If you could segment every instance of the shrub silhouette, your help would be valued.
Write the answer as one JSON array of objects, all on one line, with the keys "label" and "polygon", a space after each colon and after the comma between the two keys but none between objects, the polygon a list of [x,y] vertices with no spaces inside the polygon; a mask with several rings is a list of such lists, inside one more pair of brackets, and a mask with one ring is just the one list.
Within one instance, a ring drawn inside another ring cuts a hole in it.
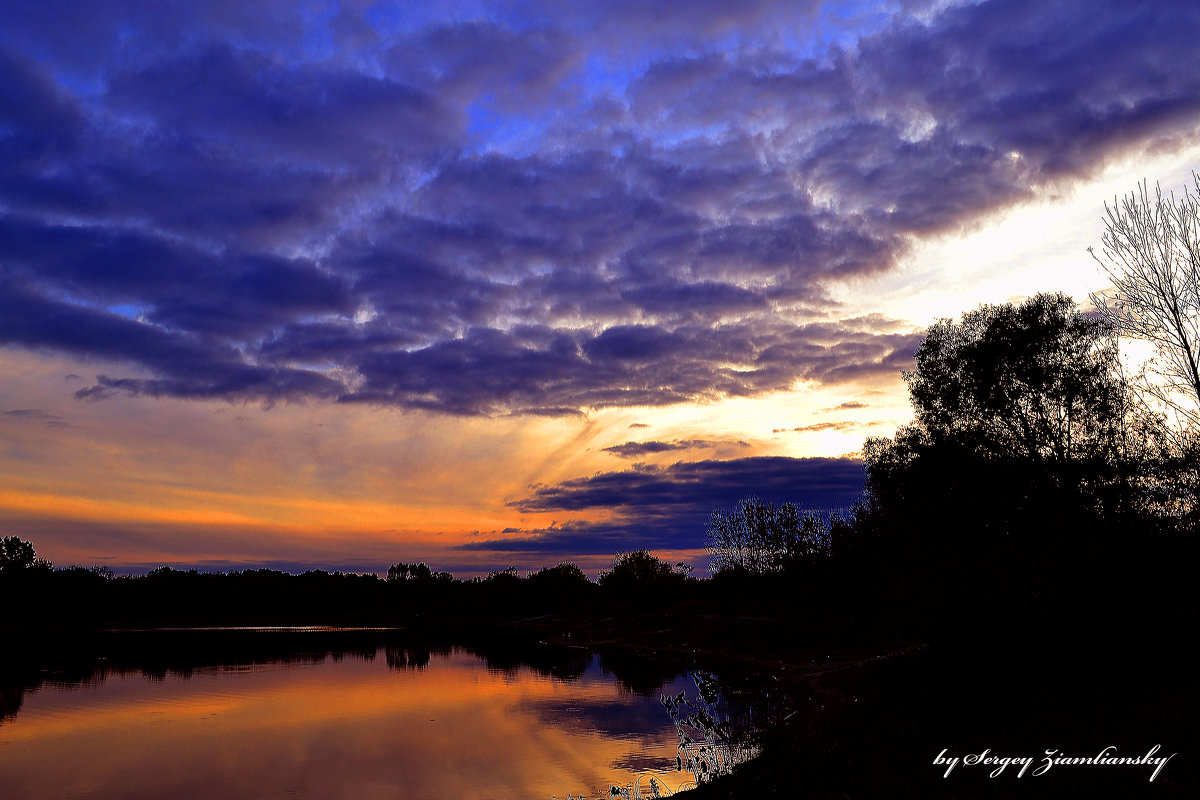
[{"label": "shrub silhouette", "polygon": [[821,559],[830,553],[830,533],[835,517],[811,511],[802,511],[793,503],[776,504],[766,502],[754,495],[741,500],[731,511],[716,510],[711,513],[707,528],[708,545],[711,555],[710,568],[714,574],[728,571],[761,574],[780,571],[788,567]]},{"label": "shrub silhouette", "polygon": [[572,562],[562,562],[553,567],[546,567],[529,574],[528,579],[530,585],[538,591],[568,593],[581,592],[593,587],[583,570],[576,564]]},{"label": "shrub silhouette", "polygon": [[681,563],[673,566],[668,562],[657,557],[644,548],[636,551],[618,553],[614,558],[612,570],[600,572],[599,583],[605,590],[626,591],[635,591],[658,588],[680,584],[685,580],[691,568]]}]

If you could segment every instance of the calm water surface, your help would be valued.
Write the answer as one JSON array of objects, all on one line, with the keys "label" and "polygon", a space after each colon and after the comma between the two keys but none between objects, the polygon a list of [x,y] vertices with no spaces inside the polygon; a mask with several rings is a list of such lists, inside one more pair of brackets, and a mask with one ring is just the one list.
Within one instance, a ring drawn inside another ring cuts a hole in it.
[{"label": "calm water surface", "polygon": [[610,787],[655,775],[673,790],[690,777],[676,772],[677,733],[658,699],[659,692],[696,691],[686,675],[632,691],[595,658],[576,655],[569,664],[529,666],[509,661],[502,665],[460,648],[414,649],[382,646],[348,653],[328,652],[181,669],[102,667],[70,681],[41,680],[8,700],[0,726],[0,795],[9,800],[24,798],[539,798],[607,794]]}]

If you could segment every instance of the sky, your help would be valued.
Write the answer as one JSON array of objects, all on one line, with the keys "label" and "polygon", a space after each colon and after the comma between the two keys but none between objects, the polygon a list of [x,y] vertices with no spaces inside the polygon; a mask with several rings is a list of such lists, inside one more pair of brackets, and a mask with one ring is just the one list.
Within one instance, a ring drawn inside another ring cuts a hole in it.
[{"label": "sky", "polygon": [[822,509],[850,505],[861,489],[864,438],[890,435],[911,417],[902,376],[928,324],[977,307],[1059,290],[1084,303],[1107,282],[1086,248],[1100,243],[1104,205],[1146,180],[1178,192],[1200,165],[1200,6],[1190,1],[996,0],[989,2],[794,2],[701,0],[537,2],[53,2],[0,4],[0,534],[26,537],[55,564],[107,565],[130,573],[158,567],[384,570],[391,563],[422,560],[461,576],[574,561],[593,574],[618,552],[641,548],[703,568],[706,517],[750,494]]}]

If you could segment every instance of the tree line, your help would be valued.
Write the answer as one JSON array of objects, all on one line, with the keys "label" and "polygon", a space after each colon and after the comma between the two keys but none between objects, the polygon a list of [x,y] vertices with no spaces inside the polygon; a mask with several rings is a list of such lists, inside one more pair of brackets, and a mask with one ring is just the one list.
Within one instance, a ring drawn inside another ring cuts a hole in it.
[{"label": "tree line", "polygon": [[115,576],[108,567],[57,567],[37,556],[33,543],[12,536],[0,539],[0,601],[22,611],[6,617],[0,627],[34,629],[47,623],[61,627],[98,625],[329,624],[407,625],[413,622],[462,622],[575,608],[597,601],[631,602],[659,604],[670,602],[690,579],[691,567],[681,563],[673,564],[644,549],[619,553],[594,582],[579,565],[569,561],[521,574],[513,567],[464,580],[420,562],[393,564],[382,577],[373,573],[311,570],[298,574],[269,569],[251,569],[209,572],[160,566],[141,576]]}]

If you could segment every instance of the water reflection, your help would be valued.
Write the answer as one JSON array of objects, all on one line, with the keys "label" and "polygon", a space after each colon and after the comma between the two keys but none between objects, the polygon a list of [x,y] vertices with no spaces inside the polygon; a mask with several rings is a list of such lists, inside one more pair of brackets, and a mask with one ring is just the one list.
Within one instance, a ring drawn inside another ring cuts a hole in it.
[{"label": "water reflection", "polygon": [[676,761],[677,770],[690,772],[696,785],[730,773],[734,768],[760,754],[759,733],[777,720],[785,706],[772,697],[760,679],[751,686],[730,681],[721,682],[710,672],[692,672],[697,692],[693,698],[683,691],[674,695],[664,694],[660,699],[675,724],[679,745]]},{"label": "water reflection", "polygon": [[175,643],[139,644],[144,652],[56,666],[0,682],[0,784],[5,798],[140,797],[494,798],[608,794],[611,786],[630,786],[652,769],[670,790],[689,776],[676,773],[677,733],[658,696],[696,689],[688,677],[673,674],[654,682],[647,664],[620,679],[599,659],[579,652],[538,649],[520,658],[516,648],[467,648],[419,642],[347,642],[336,647],[274,650],[248,636],[236,647],[226,641],[195,644],[195,634],[180,634]]}]

